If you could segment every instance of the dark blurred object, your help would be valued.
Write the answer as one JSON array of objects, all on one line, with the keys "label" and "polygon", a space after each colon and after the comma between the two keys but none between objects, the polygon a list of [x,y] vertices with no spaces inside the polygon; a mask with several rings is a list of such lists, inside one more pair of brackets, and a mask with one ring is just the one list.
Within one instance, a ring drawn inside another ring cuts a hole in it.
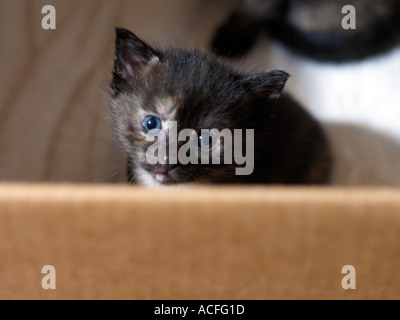
[{"label": "dark blurred object", "polygon": [[[395,47],[400,41],[400,0],[279,0],[239,0],[238,8],[232,15],[225,24],[220,27],[212,43],[212,50],[219,55],[229,57],[240,57],[250,50],[259,34],[263,31],[284,44],[292,50],[307,57],[324,61],[347,61],[364,59],[370,56],[385,52]],[[342,21],[346,14],[342,13],[342,8],[350,4],[356,8],[356,29],[345,30],[342,26]]]},{"label": "dark blurred object", "polygon": [[252,21],[245,16],[239,13],[234,13],[229,19],[226,24],[222,25],[218,31],[212,45],[213,50],[217,55],[229,57],[240,57],[247,53],[253,46],[261,30],[261,29],[258,23]]}]

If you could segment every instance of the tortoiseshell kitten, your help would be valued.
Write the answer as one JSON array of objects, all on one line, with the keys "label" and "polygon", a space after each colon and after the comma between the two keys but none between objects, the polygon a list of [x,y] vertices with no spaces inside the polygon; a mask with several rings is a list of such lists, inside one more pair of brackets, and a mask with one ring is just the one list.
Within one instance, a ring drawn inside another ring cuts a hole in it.
[{"label": "tortoiseshell kitten", "polygon": [[[265,31],[271,36],[284,44],[292,50],[310,58],[323,61],[336,61],[341,62],[361,59],[385,52],[393,48],[400,43],[400,0],[261,0],[238,0],[238,6],[227,22],[220,27],[213,41],[212,47],[217,55],[235,57],[242,56],[251,48],[260,32]],[[347,15],[342,13],[342,9],[348,5],[354,6],[356,29],[345,30],[342,25],[342,20]]]},{"label": "tortoiseshell kitten", "polygon": [[[134,176],[137,183],[149,186],[170,185],[191,183],[198,184],[232,184],[241,183],[264,184],[323,184],[329,181],[331,162],[329,143],[322,129],[316,120],[287,95],[281,94],[289,75],[278,70],[257,74],[243,74],[236,71],[210,54],[194,51],[175,49],[161,51],[150,47],[128,30],[116,29],[115,63],[112,85],[111,111],[116,135],[126,152],[128,163],[128,181]],[[177,121],[178,131],[189,128],[198,132],[202,129],[254,129],[254,171],[249,175],[235,175],[236,164],[224,164],[222,159],[221,164],[170,164],[167,159],[167,164],[150,165],[146,159],[146,153],[152,142],[146,141],[146,133],[151,129],[157,128],[168,133],[168,121]]]}]

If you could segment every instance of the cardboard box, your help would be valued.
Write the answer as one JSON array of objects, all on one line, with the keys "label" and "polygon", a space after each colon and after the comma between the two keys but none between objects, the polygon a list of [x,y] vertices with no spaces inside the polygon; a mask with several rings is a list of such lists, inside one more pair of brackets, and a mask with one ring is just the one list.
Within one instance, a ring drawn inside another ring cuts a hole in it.
[{"label": "cardboard box", "polygon": [[[152,190],[135,187],[114,185],[50,185],[0,184],[0,191],[0,282],[0,299],[400,299],[400,189],[306,189],[253,187],[245,188],[225,187]],[[56,272],[56,290],[43,290],[42,281],[48,274],[42,274],[42,266],[53,265]],[[356,290],[345,290],[342,286],[343,278],[352,274],[342,274],[342,268],[349,265],[354,266],[356,274]]]}]

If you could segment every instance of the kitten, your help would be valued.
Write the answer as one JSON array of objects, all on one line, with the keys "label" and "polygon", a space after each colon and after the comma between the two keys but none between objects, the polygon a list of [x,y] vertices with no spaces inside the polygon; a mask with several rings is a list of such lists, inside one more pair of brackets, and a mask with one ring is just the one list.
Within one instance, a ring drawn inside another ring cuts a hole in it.
[{"label": "kitten", "polygon": [[[341,62],[361,59],[388,51],[400,43],[400,0],[261,0],[239,0],[239,5],[237,10],[224,25],[220,27],[213,41],[212,47],[217,54],[222,56],[239,57],[243,55],[251,48],[260,32],[265,31],[271,36],[284,44],[292,50],[307,57],[323,61],[334,61]],[[346,14],[342,14],[342,8],[351,4],[356,10],[356,30],[345,30],[342,26],[342,21]]]},{"label": "kitten", "polygon": [[[328,183],[331,167],[330,147],[324,132],[318,123],[305,110],[286,94],[281,94],[289,75],[284,72],[276,70],[258,74],[241,74],[211,55],[194,50],[171,49],[163,51],[152,48],[127,30],[117,28],[113,79],[112,84],[113,94],[110,107],[116,136],[126,152],[128,163],[128,180],[135,178],[137,183],[149,186],[185,184],[183,183],[222,184],[250,183],[255,184],[321,184]],[[145,155],[152,143],[146,140],[147,131],[155,129],[168,133],[169,121],[177,121],[178,131],[189,128],[198,132],[202,129],[234,130],[239,129],[254,129],[254,172],[249,175],[236,175],[234,164],[187,164],[171,164],[167,156],[167,164],[150,165]]]}]

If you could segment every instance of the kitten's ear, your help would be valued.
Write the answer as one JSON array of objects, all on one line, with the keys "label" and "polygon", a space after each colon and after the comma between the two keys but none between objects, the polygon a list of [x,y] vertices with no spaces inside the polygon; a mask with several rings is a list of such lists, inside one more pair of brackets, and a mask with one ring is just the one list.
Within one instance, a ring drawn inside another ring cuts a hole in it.
[{"label": "kitten's ear", "polygon": [[280,95],[290,75],[283,71],[277,70],[270,71],[253,75],[248,75],[244,77],[244,83],[247,90],[256,95],[262,97],[267,98],[271,100],[276,100]]},{"label": "kitten's ear", "polygon": [[158,53],[131,32],[125,29],[116,28],[115,58],[114,59],[114,70],[112,87],[116,93],[129,89],[138,77],[145,66],[149,64],[151,60],[157,58]]}]

